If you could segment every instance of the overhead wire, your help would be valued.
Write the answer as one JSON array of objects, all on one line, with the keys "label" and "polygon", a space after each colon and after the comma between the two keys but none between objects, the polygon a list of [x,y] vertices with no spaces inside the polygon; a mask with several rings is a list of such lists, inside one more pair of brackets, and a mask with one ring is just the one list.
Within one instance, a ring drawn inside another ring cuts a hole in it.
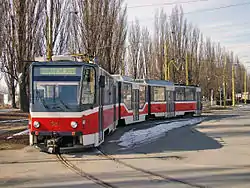
[{"label": "overhead wire", "polygon": [[246,5],[250,5],[250,2],[243,2],[245,3],[240,3],[227,5],[219,7],[212,8],[204,9],[193,11],[187,12],[183,14],[186,14],[195,13],[200,12],[204,12],[217,10],[229,8],[234,7]]},{"label": "overhead wire", "polygon": [[[211,8],[198,10],[191,11],[189,12],[185,12],[177,14],[173,14],[169,16],[166,17],[170,18],[174,15],[182,15],[182,14],[184,15],[196,13],[206,12],[219,10],[224,9],[235,7],[247,5],[250,5],[250,2],[245,2],[243,3],[231,4],[218,7]],[[150,21],[155,19],[155,17],[150,17],[152,18],[139,19],[137,20],[141,22],[142,20],[142,22],[146,21]],[[132,22],[134,21],[130,21],[128,22]]]},{"label": "overhead wire", "polygon": [[222,29],[222,30],[233,27],[236,28],[234,27],[248,25],[250,24],[250,21],[247,22],[233,24],[235,23],[233,23],[221,25],[217,26],[219,25],[209,26],[205,26],[205,29],[209,29],[207,28],[214,30],[218,30]]},{"label": "overhead wire", "polygon": [[180,4],[188,4],[198,2],[210,1],[208,0],[191,0],[189,1],[176,1],[171,3],[169,2],[165,3],[149,4],[139,5],[131,6],[127,6],[127,9],[144,8],[145,7],[160,6],[166,6]]}]

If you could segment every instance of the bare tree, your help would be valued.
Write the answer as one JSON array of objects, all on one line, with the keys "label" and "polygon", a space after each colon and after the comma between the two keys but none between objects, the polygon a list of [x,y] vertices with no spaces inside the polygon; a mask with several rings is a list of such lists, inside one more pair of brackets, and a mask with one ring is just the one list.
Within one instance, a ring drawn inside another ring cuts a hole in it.
[{"label": "bare tree", "polygon": [[[115,23],[113,31],[112,45],[111,56],[110,69],[111,67],[111,73],[117,73],[119,72],[119,68],[120,66],[123,70],[124,68],[124,64],[125,50],[125,45],[127,33],[126,22],[126,9],[122,10],[118,17]],[[124,63],[121,63],[122,62]]]},{"label": "bare tree", "polygon": [[72,6],[75,12],[77,12],[77,24],[73,26],[74,30],[71,30],[71,33],[75,33],[76,28],[79,29],[78,34],[73,34],[76,36],[69,35],[74,42],[77,51],[82,53],[86,53],[90,55],[97,56],[98,61],[99,65],[106,69],[109,73],[115,73],[119,72],[119,67],[121,66],[121,62],[124,61],[124,53],[126,34],[126,8],[122,8],[123,0],[109,0],[101,1],[89,0],[84,1],[74,1]]},{"label": "bare tree", "polygon": [[140,64],[142,64],[143,69],[143,73],[145,77],[146,78],[150,78],[150,74],[151,76],[153,72],[152,69],[154,60],[153,57],[152,52],[153,54],[153,45],[151,37],[149,32],[147,28],[143,28],[142,30],[141,43],[142,43],[141,50],[142,56],[143,56]]},{"label": "bare tree", "polygon": [[[4,24],[5,18],[4,20],[4,15],[6,15],[5,3],[6,3],[5,1],[1,1],[0,4],[0,11],[2,14],[2,16],[0,18],[0,25],[3,26]],[[0,44],[2,44],[4,40],[3,34],[4,30],[3,27],[0,27]],[[0,45],[0,54],[2,53],[3,45]]]},{"label": "bare tree", "polygon": [[187,48],[187,42],[186,40],[187,36],[186,31],[187,33],[187,22],[184,20],[183,11],[181,7],[177,6],[173,8],[169,23],[171,31],[170,36],[171,45],[172,47],[171,51],[172,58],[175,62],[176,66],[182,68],[179,70],[177,69],[173,66],[171,66],[171,71],[173,74],[173,81],[177,82],[185,80],[184,79],[183,75],[184,71],[184,60]]},{"label": "bare tree", "polygon": [[[68,37],[69,37],[68,26],[69,17],[71,17],[73,13],[75,13],[70,10],[70,0],[54,0],[50,2],[50,7],[48,7],[48,3],[46,3],[44,12],[43,16],[44,17],[40,20],[43,21],[43,32],[44,30],[43,36],[45,36],[45,38],[44,49],[48,49],[50,33],[49,32],[49,25],[48,23],[50,19],[52,23],[52,48],[53,54],[61,54],[67,51]],[[52,15],[50,12],[52,9]],[[73,21],[74,23],[74,20],[70,20]]]},{"label": "bare tree", "polygon": [[[155,14],[155,31],[152,38],[147,28],[142,28],[138,20],[129,27],[129,34],[127,39],[126,8],[122,8],[123,0],[105,0],[101,1],[91,0],[80,1],[76,0],[53,0],[51,5],[53,9],[49,9],[47,1],[39,0],[2,0],[0,3],[0,12],[4,15],[0,19],[0,43],[1,69],[4,73],[8,87],[12,96],[13,107],[15,107],[15,86],[19,83],[20,93],[20,106],[22,110],[28,111],[29,77],[28,67],[35,56],[45,55],[47,47],[49,43],[48,23],[49,17],[53,24],[52,35],[52,46],[54,54],[60,54],[65,52],[74,53],[86,53],[97,57],[97,63],[109,72],[114,73],[123,72],[126,60],[131,65],[130,72],[134,78],[150,78],[165,79],[166,67],[170,66],[170,79],[175,82],[185,81],[185,58],[187,57],[189,67],[188,70],[190,76],[189,81],[192,84],[199,84],[202,88],[203,95],[209,97],[211,88],[216,91],[218,88],[223,86],[223,76],[226,80],[225,89],[229,98],[232,92],[232,65],[235,63],[239,64],[235,69],[235,74],[236,92],[242,92],[245,67],[240,64],[238,57],[231,52],[228,52],[218,44],[213,43],[209,37],[205,39],[199,29],[195,27],[184,18],[182,8],[177,6],[173,8],[172,13],[169,20],[166,13],[162,10]],[[129,44],[127,52],[125,46],[126,38]],[[125,51],[129,56],[125,59]],[[172,59],[174,63],[169,64]],[[219,93],[215,93],[216,97]]]},{"label": "bare tree", "polygon": [[[39,22],[42,12],[44,5],[43,0],[32,0],[28,2],[27,0],[14,0],[12,4],[10,1],[6,0],[6,6],[8,10],[8,15],[5,27],[6,31],[12,31],[5,36],[6,40],[5,51],[6,54],[4,60],[6,63],[4,67],[7,72],[16,78],[15,79],[16,81],[18,76],[18,81],[20,92],[19,91],[20,99],[20,108],[24,111],[28,111],[29,103],[28,101],[29,85],[28,73],[30,61],[34,58],[34,56],[37,51],[37,42],[36,38],[39,32]],[[13,87],[13,80],[9,82]],[[15,74],[12,73],[13,70],[18,72]]]},{"label": "bare tree", "polygon": [[137,21],[136,19],[135,23],[132,23],[130,28],[128,42],[129,40],[129,49],[128,47],[129,53],[129,60],[131,63],[131,72],[130,72],[133,76],[134,80],[135,79],[139,78],[139,59],[141,47],[140,46],[141,34],[141,30],[138,19]]},{"label": "bare tree", "polygon": [[17,55],[15,47],[15,29],[14,16],[11,10],[11,5],[9,1],[5,0],[6,1],[2,1],[3,10],[3,14],[5,18],[5,19],[2,23],[2,37],[6,39],[2,41],[2,50],[3,48],[1,55],[1,70],[4,74],[5,81],[7,85],[11,99],[13,108],[16,108],[16,103],[15,99],[16,91],[16,87],[18,79],[17,72],[17,65],[16,58],[17,60]]},{"label": "bare tree", "polygon": [[165,69],[164,65],[165,61],[169,61],[171,57],[171,44],[170,39],[171,29],[169,30],[168,20],[167,18],[167,14],[162,11],[161,9],[160,13],[156,13],[155,16],[155,32],[153,44],[154,49],[154,53],[152,54],[155,60],[156,61],[152,61],[153,65],[153,72],[154,78],[160,79],[164,79],[165,73]]},{"label": "bare tree", "polygon": [[[198,28],[193,28],[191,34],[189,42],[190,47],[189,50],[189,55],[188,59],[190,75],[189,82],[191,83],[196,82],[197,84],[199,77],[200,65],[198,61],[197,60],[198,54],[199,40],[200,36],[200,32]],[[195,75],[195,77],[192,77],[192,75]]]}]

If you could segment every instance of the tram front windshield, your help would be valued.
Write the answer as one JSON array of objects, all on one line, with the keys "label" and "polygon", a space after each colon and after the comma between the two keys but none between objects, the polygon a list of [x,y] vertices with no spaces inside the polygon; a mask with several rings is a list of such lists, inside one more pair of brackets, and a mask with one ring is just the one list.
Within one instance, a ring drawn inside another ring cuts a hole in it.
[{"label": "tram front windshield", "polygon": [[[77,111],[81,111],[87,105],[93,105],[95,96],[94,93],[94,74],[90,75],[89,72],[94,73],[93,69],[83,69],[83,75],[82,72],[82,66],[77,68],[69,69],[62,68],[64,69],[57,68],[53,69],[50,68],[47,70],[39,68],[36,71],[36,67],[34,70],[33,83],[33,98],[32,111],[48,112],[49,111],[54,112]],[[82,91],[81,88],[81,83],[82,85]]]}]

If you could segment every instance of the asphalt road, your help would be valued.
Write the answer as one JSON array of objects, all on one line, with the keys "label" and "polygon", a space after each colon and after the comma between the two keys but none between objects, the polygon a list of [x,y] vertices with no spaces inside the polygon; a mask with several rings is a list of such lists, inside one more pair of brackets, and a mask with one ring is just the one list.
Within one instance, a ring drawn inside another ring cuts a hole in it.
[{"label": "asphalt road", "polygon": [[[92,175],[101,180],[120,188],[130,187],[143,188],[159,188],[163,187],[176,188],[188,188],[197,185],[220,188],[243,188],[250,187],[250,169],[249,160],[250,152],[249,148],[250,140],[250,106],[231,111],[216,112],[215,114],[211,114],[205,121],[197,125],[189,126],[173,130],[153,141],[134,148],[128,148],[124,149],[117,145],[119,143],[113,141],[119,139],[128,129],[139,130],[146,129],[156,125],[151,122],[121,128],[108,138],[101,149],[116,158],[121,162],[136,168],[137,170],[123,164],[109,160],[104,157],[96,156],[96,150],[87,150],[84,152],[64,155],[69,161],[83,171]],[[0,187],[82,187],[96,188],[100,186],[68,169],[59,162],[57,160],[55,156],[37,152],[35,149],[31,149],[28,147],[23,150],[5,152],[0,150]],[[170,177],[180,181],[178,182],[170,180],[166,181],[161,177]],[[146,170],[158,175],[157,177],[144,172]],[[191,185],[183,184],[183,181]],[[137,169],[143,169],[143,172]]]}]

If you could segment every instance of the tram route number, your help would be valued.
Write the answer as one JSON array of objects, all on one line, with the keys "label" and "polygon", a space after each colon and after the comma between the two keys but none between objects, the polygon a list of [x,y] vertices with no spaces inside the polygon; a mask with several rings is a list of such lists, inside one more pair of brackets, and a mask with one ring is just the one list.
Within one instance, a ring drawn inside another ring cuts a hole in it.
[{"label": "tram route number", "polygon": [[76,68],[40,68],[40,75],[76,75]]}]

